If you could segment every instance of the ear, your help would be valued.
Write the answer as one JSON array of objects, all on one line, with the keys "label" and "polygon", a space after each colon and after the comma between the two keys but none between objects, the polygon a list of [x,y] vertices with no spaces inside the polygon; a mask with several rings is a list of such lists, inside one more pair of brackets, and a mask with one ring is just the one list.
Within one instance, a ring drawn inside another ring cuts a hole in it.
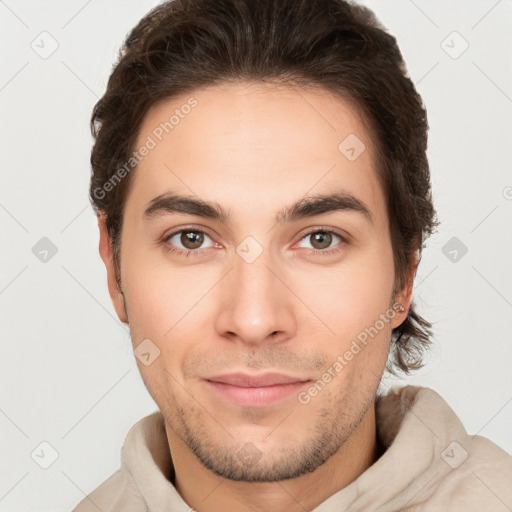
[{"label": "ear", "polygon": [[106,226],[106,216],[100,212],[97,214],[99,233],[100,231],[99,248],[99,252],[106,268],[109,293],[116,312],[121,322],[128,324],[125,306],[124,297],[115,276],[115,270],[112,252],[112,242]]},{"label": "ear", "polygon": [[397,293],[393,299],[392,304],[399,303],[405,308],[403,312],[397,312],[396,305],[393,309],[396,313],[391,322],[392,328],[396,328],[404,322],[408,315],[413,297],[413,288],[414,280],[419,262],[418,252],[416,252],[406,277],[406,282],[402,290]]}]

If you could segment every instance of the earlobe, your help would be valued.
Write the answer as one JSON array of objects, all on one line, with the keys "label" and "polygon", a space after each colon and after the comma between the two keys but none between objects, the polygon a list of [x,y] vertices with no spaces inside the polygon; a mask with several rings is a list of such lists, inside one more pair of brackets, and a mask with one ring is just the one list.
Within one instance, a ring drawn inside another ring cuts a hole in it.
[{"label": "earlobe", "polygon": [[394,299],[391,306],[394,313],[393,318],[391,322],[392,329],[400,326],[405,320],[409,312],[410,304],[409,295],[398,294]]},{"label": "earlobe", "polygon": [[97,214],[99,233],[99,251],[102,261],[104,262],[107,274],[107,280],[109,292],[112,302],[120,321],[127,324],[128,324],[125,306],[124,297],[116,278],[115,268],[112,251],[112,242],[106,226],[106,217],[102,212],[98,212]]},{"label": "earlobe", "polygon": [[[412,303],[414,279],[419,262],[417,255],[415,258],[407,277],[407,281],[404,287],[395,297],[393,301],[394,306],[393,308],[396,314],[392,322],[392,327],[395,328],[401,325],[407,317]],[[404,308],[399,308],[398,304],[399,304]]]}]

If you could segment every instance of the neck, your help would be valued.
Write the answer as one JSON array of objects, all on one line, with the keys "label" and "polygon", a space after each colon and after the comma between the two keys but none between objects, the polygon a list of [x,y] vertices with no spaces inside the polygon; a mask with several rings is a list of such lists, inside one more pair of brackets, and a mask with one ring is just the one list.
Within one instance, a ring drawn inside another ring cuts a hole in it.
[{"label": "neck", "polygon": [[222,478],[204,467],[189,449],[166,424],[166,430],[175,470],[175,486],[177,491],[188,505],[199,512],[223,512],[227,510],[237,510],[237,512],[262,512],[270,510],[274,512],[302,512],[313,509],[328,498],[351,483],[375,462],[383,452],[377,441],[375,418],[375,407],[373,403],[353,433],[333,456],[314,471],[293,479],[271,482],[258,483],[233,481]]}]

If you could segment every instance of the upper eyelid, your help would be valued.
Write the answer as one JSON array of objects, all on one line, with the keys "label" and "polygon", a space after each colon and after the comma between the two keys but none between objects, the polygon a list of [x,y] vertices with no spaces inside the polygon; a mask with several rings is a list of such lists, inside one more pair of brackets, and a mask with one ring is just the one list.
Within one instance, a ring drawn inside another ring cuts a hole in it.
[{"label": "upper eyelid", "polygon": [[164,235],[163,238],[164,241],[168,240],[178,234],[189,231],[202,233],[206,235],[211,239],[213,240],[213,237],[203,228],[196,227],[192,226],[186,226],[176,230],[172,230],[167,234]]},{"label": "upper eyelid", "polygon": [[336,229],[334,228],[330,228],[326,226],[319,226],[321,227],[312,228],[309,230],[303,233],[301,237],[302,238],[307,235],[319,232],[324,232],[336,234],[342,238],[348,238],[348,235],[341,233]]}]

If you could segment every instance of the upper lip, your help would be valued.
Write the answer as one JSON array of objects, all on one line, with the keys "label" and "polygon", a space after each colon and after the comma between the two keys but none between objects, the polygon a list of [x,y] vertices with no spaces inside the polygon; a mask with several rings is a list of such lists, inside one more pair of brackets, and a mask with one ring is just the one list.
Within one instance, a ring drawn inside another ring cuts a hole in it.
[{"label": "upper lip", "polygon": [[278,373],[268,373],[257,375],[253,375],[237,372],[238,373],[225,374],[207,378],[206,380],[241,387],[262,387],[294,383],[305,382],[310,380]]}]

